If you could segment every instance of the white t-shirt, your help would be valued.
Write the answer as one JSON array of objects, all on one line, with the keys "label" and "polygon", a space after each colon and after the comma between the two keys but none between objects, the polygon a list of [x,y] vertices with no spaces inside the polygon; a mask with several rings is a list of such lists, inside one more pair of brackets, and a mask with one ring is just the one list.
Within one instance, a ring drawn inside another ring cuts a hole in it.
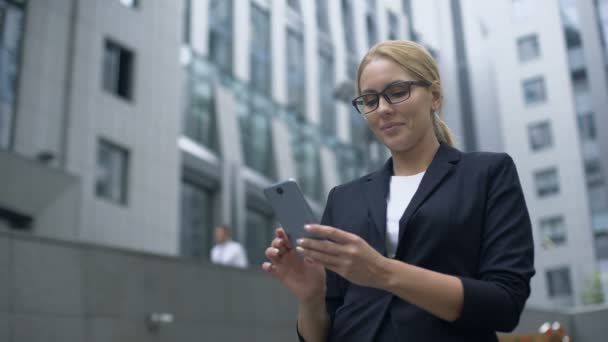
[{"label": "white t-shirt", "polygon": [[220,244],[214,246],[211,251],[211,261],[216,264],[224,265],[242,268],[246,268],[248,265],[247,257],[244,249],[241,244],[232,240],[228,240]]},{"label": "white t-shirt", "polygon": [[388,256],[392,258],[395,254],[399,237],[399,222],[414,195],[417,190],[425,172],[424,171],[418,174],[409,176],[391,176],[389,195],[387,199],[387,225],[386,244]]}]

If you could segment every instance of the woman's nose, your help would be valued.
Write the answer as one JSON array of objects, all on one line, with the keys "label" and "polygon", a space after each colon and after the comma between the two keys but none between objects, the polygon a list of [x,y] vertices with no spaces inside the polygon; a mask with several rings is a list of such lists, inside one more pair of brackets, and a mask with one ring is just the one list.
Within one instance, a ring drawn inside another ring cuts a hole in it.
[{"label": "woman's nose", "polygon": [[393,110],[392,106],[385,97],[381,96],[379,98],[378,107],[376,110],[379,115],[387,114],[391,114]]}]

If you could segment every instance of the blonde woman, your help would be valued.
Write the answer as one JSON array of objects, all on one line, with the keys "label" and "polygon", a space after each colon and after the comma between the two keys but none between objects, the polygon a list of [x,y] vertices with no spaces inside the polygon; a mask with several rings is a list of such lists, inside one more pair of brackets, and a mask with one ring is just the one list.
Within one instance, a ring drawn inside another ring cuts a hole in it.
[{"label": "blonde woman", "polygon": [[[443,91],[436,63],[423,46],[407,41],[388,41],[377,44],[365,55],[358,69],[357,82],[358,97],[351,101],[377,138],[389,148],[392,156],[380,170],[334,188],[329,194],[321,225],[310,225],[305,228],[328,239],[290,241],[280,227],[266,254],[269,260],[261,266],[275,277],[295,295],[299,303],[297,327],[300,339],[307,341],[497,341],[496,331],[510,331],[515,328],[530,291],[530,279],[534,274],[531,224],[515,165],[510,157],[503,153],[464,153],[454,148],[452,135],[439,115],[443,98]],[[296,255],[295,248],[304,255],[303,259]]]}]

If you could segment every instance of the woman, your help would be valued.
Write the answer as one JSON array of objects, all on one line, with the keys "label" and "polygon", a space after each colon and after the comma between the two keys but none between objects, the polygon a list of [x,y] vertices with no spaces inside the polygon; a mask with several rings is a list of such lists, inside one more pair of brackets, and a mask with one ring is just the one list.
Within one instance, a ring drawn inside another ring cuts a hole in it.
[{"label": "woman", "polygon": [[[407,41],[387,41],[374,46],[364,57],[358,69],[357,82],[358,96],[353,103],[377,138],[389,148],[392,156],[382,169],[358,179],[336,187],[330,192],[321,225],[311,224],[305,228],[328,239],[290,241],[280,227],[266,254],[269,260],[261,267],[274,276],[295,295],[299,303],[297,327],[301,340],[313,341],[497,341],[496,331],[510,331],[514,329],[530,292],[530,280],[534,273],[531,225],[515,165],[508,155],[501,153],[463,153],[452,147],[451,132],[436,113],[441,109],[443,94],[437,66],[428,52],[418,44]],[[298,257],[296,249],[305,257]]]}]

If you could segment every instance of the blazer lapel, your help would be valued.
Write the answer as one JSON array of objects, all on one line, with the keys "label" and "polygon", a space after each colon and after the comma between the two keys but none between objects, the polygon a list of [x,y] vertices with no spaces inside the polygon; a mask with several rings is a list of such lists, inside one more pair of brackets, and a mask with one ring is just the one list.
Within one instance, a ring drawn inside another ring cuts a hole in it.
[{"label": "blazer lapel", "polygon": [[460,158],[460,152],[454,148],[444,144],[441,144],[435,156],[422,179],[420,184],[411,201],[405,211],[399,222],[400,229],[399,234],[399,245],[397,249],[397,255],[399,255],[402,243],[403,236],[407,230],[407,226],[410,219],[413,214],[417,209],[421,205],[448,174],[454,165]]},{"label": "blazer lapel", "polygon": [[393,167],[392,158],[388,158],[390,159],[384,164],[383,168],[369,175],[366,180],[365,188],[365,192],[373,223],[382,241],[382,246],[385,246],[386,226],[387,203],[386,200],[388,194],[390,182],[390,178],[393,172]]}]

